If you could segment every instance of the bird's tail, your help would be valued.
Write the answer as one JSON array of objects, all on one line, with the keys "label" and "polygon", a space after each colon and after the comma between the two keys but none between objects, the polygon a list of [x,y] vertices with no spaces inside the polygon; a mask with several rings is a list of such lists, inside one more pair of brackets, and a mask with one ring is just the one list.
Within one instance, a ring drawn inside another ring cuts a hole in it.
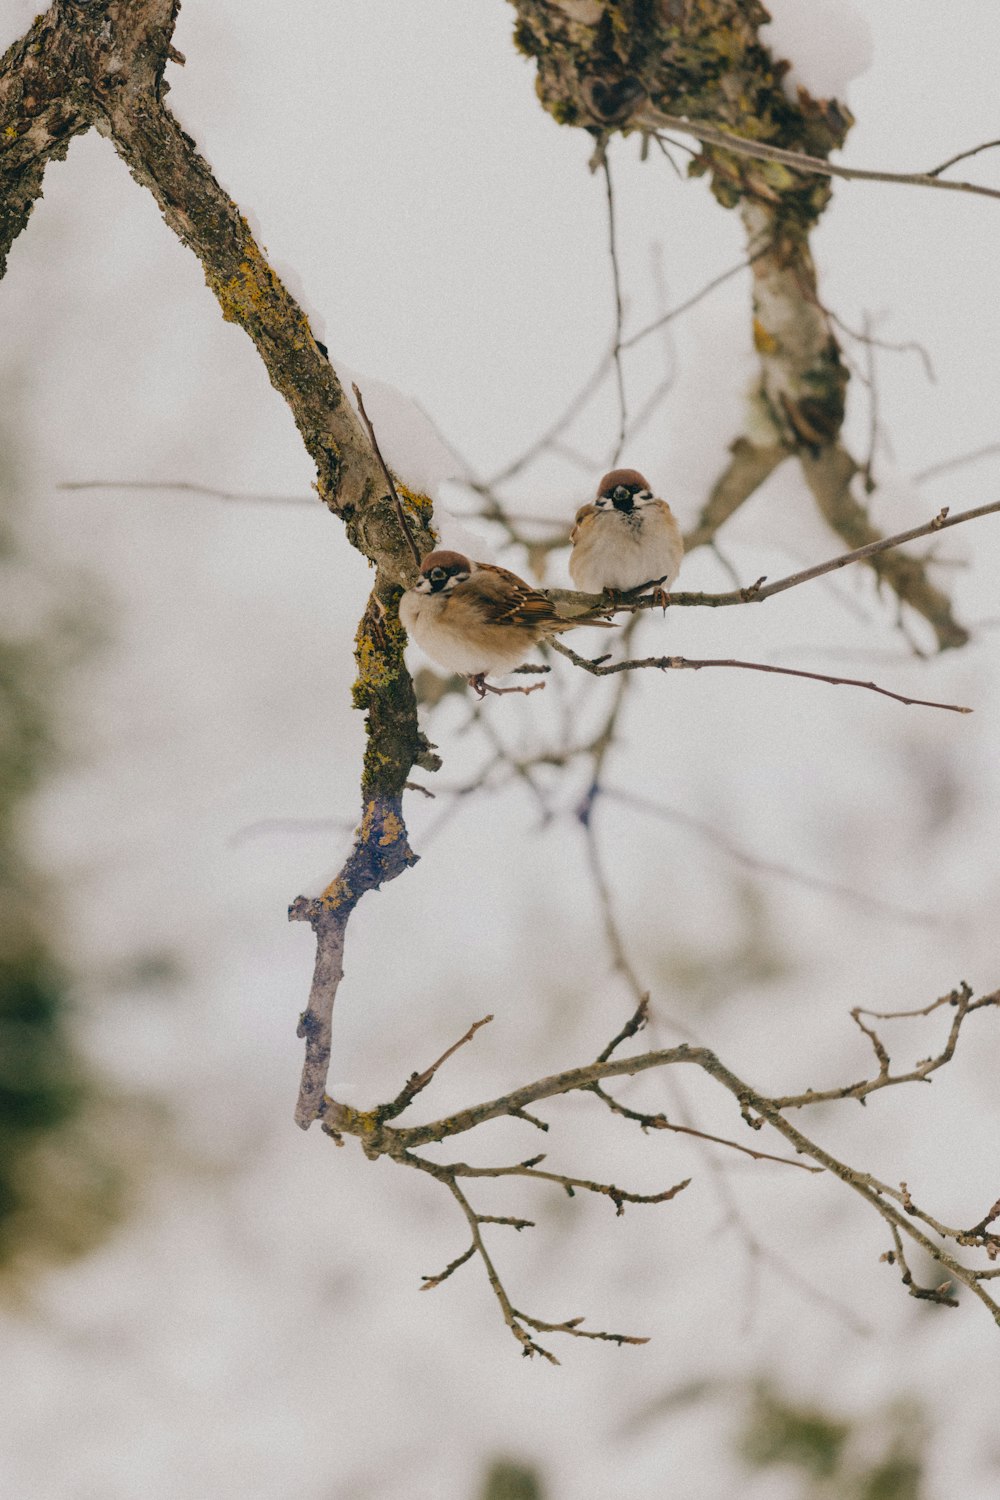
[{"label": "bird's tail", "polygon": [[615,628],[619,622],[603,618],[578,617],[576,618],[564,618],[554,622],[548,627],[548,632],[552,634],[560,634],[579,627],[590,626],[598,628]]}]

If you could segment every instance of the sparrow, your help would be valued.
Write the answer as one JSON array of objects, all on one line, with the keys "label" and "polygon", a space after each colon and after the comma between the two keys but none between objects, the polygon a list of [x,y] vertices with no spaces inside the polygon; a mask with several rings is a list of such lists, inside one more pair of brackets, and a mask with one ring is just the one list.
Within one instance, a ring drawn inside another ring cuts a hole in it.
[{"label": "sparrow", "polygon": [[683,542],[680,528],[667,502],[654,497],[647,479],[635,469],[617,469],[606,474],[600,482],[595,501],[580,507],[570,537],[572,549],[568,567],[576,587],[585,593],[628,592],[657,579],[656,602],[667,604],[663,586],[669,588],[678,574],[683,556]]},{"label": "sparrow", "polygon": [[545,685],[537,682],[530,687],[498,688],[486,683],[487,674],[506,674],[524,662],[533,647],[548,637],[585,624],[609,625],[608,621],[569,619],[557,614],[549,598],[512,572],[494,565],[476,562],[455,551],[437,550],[423,557],[418,583],[404,592],[399,604],[399,618],[405,629],[431,659],[450,672],[464,676],[482,699],[486,693],[530,692]]}]

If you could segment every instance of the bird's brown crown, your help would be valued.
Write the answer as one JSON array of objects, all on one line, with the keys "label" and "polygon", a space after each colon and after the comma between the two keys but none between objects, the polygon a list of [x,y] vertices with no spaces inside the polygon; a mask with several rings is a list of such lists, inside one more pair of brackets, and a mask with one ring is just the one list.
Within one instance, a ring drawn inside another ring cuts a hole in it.
[{"label": "bird's brown crown", "polygon": [[606,495],[610,496],[616,487],[625,486],[647,491],[650,487],[645,477],[638,471],[627,467],[608,472],[601,480],[597,492],[598,496]]},{"label": "bird's brown crown", "polygon": [[462,554],[449,550],[438,550],[424,556],[421,563],[421,572],[427,574],[433,569],[440,568],[447,572],[459,570],[464,571],[470,571],[469,559]]}]

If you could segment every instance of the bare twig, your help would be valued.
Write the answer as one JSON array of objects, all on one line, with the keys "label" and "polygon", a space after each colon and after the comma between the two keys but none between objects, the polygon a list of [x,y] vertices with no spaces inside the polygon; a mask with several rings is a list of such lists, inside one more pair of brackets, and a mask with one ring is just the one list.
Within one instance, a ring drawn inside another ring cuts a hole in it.
[{"label": "bare twig", "polygon": [[713,278],[688,298],[659,316],[647,325],[623,341],[619,347],[623,350],[630,349],[653,333],[666,326],[672,321],[697,305],[714,291],[744,271],[750,269],[756,259],[760,258],[770,249],[769,245],[758,250]]},{"label": "bare twig", "polygon": [[598,1061],[603,1062],[608,1060],[622,1043],[635,1035],[647,1025],[648,1017],[650,996],[648,992],[643,994],[635,1011],[619,1032],[612,1039],[598,1056]]},{"label": "bare twig", "polygon": [[60,491],[73,492],[96,490],[111,490],[186,493],[227,502],[312,506],[316,505],[316,496],[292,494],[268,494],[237,491],[233,492],[194,482],[172,481],[124,480],[94,480],[61,483],[55,487]]},{"label": "bare twig", "polygon": [[930,912],[910,911],[888,902],[878,896],[809,873],[786,864],[765,859],[742,848],[712,824],[676,807],[663,804],[616,787],[604,784],[602,794],[628,807],[689,829],[721,849],[736,862],[751,870],[785,879],[805,888],[822,891],[854,904],[866,912],[925,928],[941,920]]},{"label": "bare twig", "polygon": [[[908,1239],[938,1262],[950,1283],[966,1285],[1000,1324],[1000,1307],[985,1287],[996,1271],[968,1266],[917,1226],[923,1221],[940,1238],[993,1255],[1000,1253],[1000,1238],[988,1231],[1000,1213],[998,1203],[970,1230],[952,1229],[916,1206],[904,1182],[896,1189],[846,1164],[789,1122],[784,1111],[823,1098],[859,1097],[876,1089],[921,1081],[951,1058],[962,1025],[972,1011],[1000,1004],[1000,990],[973,1000],[966,985],[924,1009],[925,1013],[949,1003],[956,1011],[944,1050],[906,1074],[892,1074],[880,1043],[878,1077],[840,1090],[774,1099],[758,1093],[706,1048],[684,1045],[626,1057],[610,1055],[632,1026],[638,1031],[645,1012],[642,1006],[595,1063],[551,1076],[423,1126],[399,1128],[373,1122],[373,1116],[327,1101],[327,1128],[358,1136],[370,1157],[383,1154],[445,1182],[462,1209],[506,1322],[526,1352],[552,1356],[535,1344],[527,1330],[572,1332],[578,1321],[544,1325],[516,1310],[482,1241],[481,1225],[495,1220],[474,1210],[459,1184],[459,1180],[521,1177],[553,1183],[572,1196],[581,1190],[609,1197],[620,1214],[628,1203],[656,1204],[667,1201],[687,1187],[687,1179],[658,1194],[637,1194],[614,1185],[540,1168],[540,1154],[511,1165],[476,1167],[463,1162],[434,1163],[416,1154],[417,1148],[476,1128],[492,1118],[516,1116],[534,1102],[578,1091],[594,1091],[613,1112],[662,1130],[662,1116],[645,1116],[618,1103],[603,1086],[610,1080],[683,1064],[696,1066],[732,1095],[745,1121],[756,1130],[768,1125],[790,1142],[802,1164],[829,1173],[858,1195],[887,1222],[906,1285],[911,1289],[902,1248]],[[731,1147],[739,1144],[690,1127],[682,1133]],[[429,1283],[437,1284],[472,1257],[467,1250]],[[948,1301],[949,1286],[934,1287],[930,1300]],[[528,1221],[501,1219],[517,1230]]]},{"label": "bare twig", "polygon": [[[640,123],[655,127],[664,127],[690,135],[707,144],[723,148],[736,154],[767,161],[775,161],[804,173],[845,179],[917,186],[973,194],[999,199],[1000,191],[980,184],[946,179],[938,175],[949,162],[931,171],[914,173],[895,173],[833,164],[829,160],[738,136],[705,122],[689,120],[661,113],[648,106],[635,120]],[[961,154],[967,157],[987,147],[983,145]]]},{"label": "bare twig", "polygon": [[[877,540],[767,584],[764,577],[742,588],[722,593],[671,591],[668,604],[680,607],[722,607],[762,602],[778,594],[857,562],[866,560],[926,535],[933,535],[960,524],[1000,512],[999,501],[954,514],[946,506],[931,520],[918,527]],[[548,590],[549,595],[553,600],[581,606],[590,605],[596,613],[599,608],[607,613],[607,601],[602,596],[582,594],[567,590]],[[634,611],[654,608],[654,600],[627,596],[627,602],[616,608]]]},{"label": "bare twig", "polygon": [[971,451],[937,463],[925,468],[914,475],[914,482],[921,483],[944,475],[986,457],[991,457],[1000,454],[1000,443],[991,443]]},{"label": "bare twig", "polygon": [[478,1030],[493,1020],[493,1015],[489,1014],[471,1024],[467,1032],[424,1071],[413,1073],[398,1095],[389,1103],[379,1107],[376,1112],[381,1121],[385,1121],[396,1118],[408,1108],[418,1094],[429,1084],[440,1067],[456,1052],[464,1045],[470,1042]]},{"label": "bare twig", "polygon": [[449,1263],[442,1272],[435,1275],[426,1275],[422,1277],[423,1285],[420,1289],[421,1291],[433,1289],[440,1285],[473,1256],[477,1253],[477,1245],[474,1240],[465,1252]]},{"label": "bare twig", "polygon": [[893,1240],[894,1250],[883,1255],[881,1259],[890,1264],[898,1264],[903,1285],[907,1288],[909,1295],[921,1300],[928,1300],[940,1305],[955,1307],[959,1305],[957,1299],[950,1294],[951,1281],[947,1281],[934,1288],[923,1287],[916,1282],[910,1270],[905,1257],[902,1241],[897,1225],[890,1223],[890,1231]]},{"label": "bare twig", "polygon": [[560,641],[552,641],[553,648],[582,669],[593,675],[603,676],[643,669],[676,670],[720,667],[744,669],[803,678],[833,685],[850,685],[870,690],[906,705],[932,707],[964,714],[974,712],[969,707],[909,697],[882,687],[871,681],[830,675],[773,665],[730,659],[709,659],[697,660],[676,656],[635,659],[607,664],[607,658],[586,659]]},{"label": "bare twig", "polygon": [[607,152],[605,150],[600,158],[605,182],[608,219],[608,245],[612,271],[615,317],[612,356],[615,373],[619,412],[619,431],[609,467],[614,468],[620,458],[625,441],[628,418],[622,361],[622,346],[623,310],[620,269],[617,252],[615,206],[611,173]]},{"label": "bare twig", "polygon": [[985,151],[995,149],[1000,146],[1000,140],[991,140],[965,150],[954,155],[927,173],[931,177],[937,177],[946,170],[959,162],[975,156]]},{"label": "bare twig", "polygon": [[394,480],[381,452],[373,425],[365,409],[361,393],[356,383],[352,387],[359,413],[371,443],[372,448],[389,490],[395,507],[398,520],[417,569],[421,568],[422,557],[400,499]]},{"label": "bare twig", "polygon": [[[773,1102],[777,1109],[797,1108],[815,1103],[852,1098],[864,1103],[870,1094],[882,1088],[903,1083],[925,1081],[930,1075],[949,1062],[953,1056],[963,1022],[968,1014],[979,1009],[1000,1006],[1000,990],[973,1001],[970,987],[963,982],[959,987],[922,1010],[910,1012],[876,1013],[859,1009],[851,1013],[856,1023],[872,1042],[879,1064],[879,1076],[841,1087],[820,1091],[809,1090],[802,1094],[777,1098]],[[940,1053],[923,1061],[910,1071],[894,1075],[890,1072],[888,1055],[883,1045],[870,1028],[865,1027],[860,1018],[864,1014],[874,1018],[891,1019],[926,1015],[944,1004],[956,1009],[945,1045]]]},{"label": "bare twig", "polygon": [[[640,1344],[649,1341],[642,1337],[601,1331],[589,1331],[581,1329],[582,1317],[555,1323],[540,1320],[514,1307],[485,1245],[481,1232],[483,1223],[506,1224],[517,1229],[531,1227],[530,1221],[496,1217],[478,1214],[455,1179],[459,1175],[480,1175],[460,1164],[440,1165],[409,1154],[404,1158],[407,1164],[428,1173],[446,1185],[459,1206],[471,1231],[472,1242],[468,1249],[453,1261],[438,1275],[424,1278],[423,1291],[438,1286],[476,1253],[480,1258],[506,1324],[521,1346],[523,1356],[531,1357],[537,1354],[552,1364],[559,1364],[559,1360],[548,1350],[531,1338],[528,1327],[537,1332],[559,1333],[619,1343]],[[651,1201],[632,1197],[627,1201]]]},{"label": "bare twig", "polygon": [[861,333],[850,326],[836,313],[828,307],[821,305],[824,313],[837,328],[853,341],[869,347],[894,353],[913,353],[919,357],[928,380],[932,383],[936,383],[936,375],[933,363],[927,348],[917,340],[892,341],[875,336],[869,329]]},{"label": "bare twig", "polygon": [[598,1083],[593,1083],[589,1090],[602,1100],[612,1112],[640,1124],[644,1130],[664,1130],[686,1135],[703,1141],[722,1145],[758,1160],[763,1160],[791,1166],[815,1174],[821,1173],[824,1169],[786,1157],[758,1151],[726,1138],[689,1126],[672,1122],[661,1112],[653,1115],[631,1109],[612,1096]]}]

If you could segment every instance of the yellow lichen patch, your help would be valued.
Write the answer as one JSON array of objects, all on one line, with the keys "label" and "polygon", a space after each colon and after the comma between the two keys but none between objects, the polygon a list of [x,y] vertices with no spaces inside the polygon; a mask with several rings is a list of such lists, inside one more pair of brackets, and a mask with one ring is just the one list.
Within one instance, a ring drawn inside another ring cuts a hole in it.
[{"label": "yellow lichen patch", "polygon": [[390,845],[405,836],[406,831],[403,822],[395,813],[390,811],[385,817],[383,824],[383,831],[379,841],[380,846]]},{"label": "yellow lichen patch", "polygon": [[387,612],[376,621],[369,609],[360,622],[355,641],[355,657],[358,668],[358,676],[353,687],[353,700],[356,707],[363,708],[368,706],[371,693],[387,687],[398,677],[402,666],[402,654],[406,641],[406,635],[395,611]]},{"label": "yellow lichen patch", "polygon": [[400,495],[406,500],[421,522],[429,526],[431,522],[433,513],[433,502],[425,495],[408,487],[397,479],[396,484]]},{"label": "yellow lichen patch", "polygon": [[743,39],[739,37],[731,26],[715,27],[708,33],[706,40],[712,51],[719,57],[733,63],[739,59],[744,49]]},{"label": "yellow lichen patch", "polygon": [[324,890],[318,899],[318,904],[329,910],[336,910],[342,905],[349,901],[353,900],[354,894],[351,887],[339,874]]},{"label": "yellow lichen patch", "polygon": [[377,804],[373,801],[369,801],[365,806],[361,822],[357,831],[357,840],[362,843],[366,842],[370,836],[373,822],[377,811]]},{"label": "yellow lichen patch", "polygon": [[753,319],[753,335],[755,347],[759,353],[770,355],[777,354],[779,347],[778,341],[768,332],[758,318]]},{"label": "yellow lichen patch", "polygon": [[13,124],[9,124],[5,127],[4,134],[7,139],[13,139],[17,137],[18,133],[17,126]]},{"label": "yellow lichen patch", "polygon": [[[213,286],[226,321],[245,323],[262,317],[268,311],[281,315],[280,304],[284,288],[249,235],[248,229],[248,242],[244,248],[244,255],[235,274],[224,281],[215,282]],[[310,337],[307,320],[300,310],[298,316],[285,318],[292,326],[290,337],[293,347],[302,348]]]},{"label": "yellow lichen patch", "polygon": [[370,1136],[375,1134],[379,1127],[379,1122],[376,1111],[359,1111],[346,1104],[340,1104],[339,1108],[343,1111],[341,1128],[348,1133],[363,1136]]}]

